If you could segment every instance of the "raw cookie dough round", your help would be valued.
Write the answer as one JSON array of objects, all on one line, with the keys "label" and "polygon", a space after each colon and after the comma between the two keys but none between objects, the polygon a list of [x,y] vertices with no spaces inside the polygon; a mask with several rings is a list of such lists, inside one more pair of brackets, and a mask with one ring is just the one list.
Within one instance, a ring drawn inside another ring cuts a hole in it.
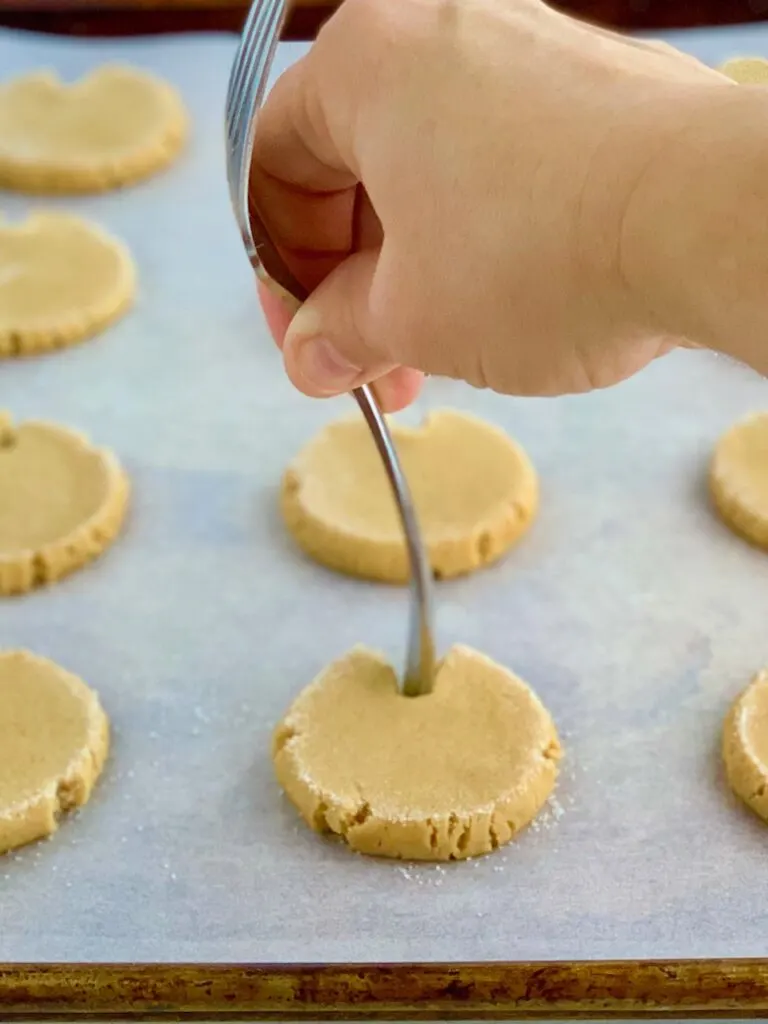
[{"label": "raw cookie dough round", "polygon": [[768,549],[768,413],[759,413],[751,416],[735,425],[721,438],[716,446],[710,469],[710,487],[714,502],[722,518],[734,531],[758,546]]},{"label": "raw cookie dough round", "polygon": [[[432,413],[417,429],[392,424],[392,431],[411,490],[433,571],[439,579],[462,575],[498,559],[529,528],[538,506],[537,476],[523,449],[496,427],[459,411],[445,410]],[[355,576],[397,583],[407,582],[410,572],[403,532],[389,483],[368,428],[361,416],[328,425],[299,454],[283,476],[280,507],[288,529],[300,547],[315,560],[335,570]]]},{"label": "raw cookie dough round", "polygon": [[27,591],[38,585],[51,582],[82,566],[103,552],[117,535],[125,515],[129,490],[127,477],[111,452],[93,447],[85,437],[69,429],[53,424],[29,421],[14,428],[7,416],[0,412],[0,594],[8,595]]},{"label": "raw cookie dough round", "polygon": [[54,833],[59,813],[86,804],[108,753],[109,737],[108,720],[95,693],[78,678],[47,659],[22,651],[0,651],[0,853]]},{"label": "raw cookie dough round", "polygon": [[723,732],[723,755],[727,777],[732,790],[754,811],[763,819],[768,820],[768,670],[756,675],[749,685],[735,701],[726,719]]},{"label": "raw cookie dough round", "polygon": [[61,213],[36,213],[21,224],[9,224],[0,219],[0,357],[32,354],[72,344],[94,334],[114,320],[131,305],[135,288],[135,269],[129,253],[121,243],[95,226],[77,217]]},{"label": "raw cookie dough round", "polygon": [[273,734],[273,763],[278,780],[307,823],[317,832],[340,835],[353,850],[372,855],[417,860],[441,861],[479,856],[503,845],[534,818],[553,789],[561,749],[550,714],[528,686],[509,671],[469,648],[455,645],[441,662],[432,694],[418,697],[402,697],[393,669],[380,656],[360,646],[327,668],[299,696]]},{"label": "raw cookie dough round", "polygon": [[133,183],[169,165],[180,149],[188,133],[188,118],[180,96],[170,84],[145,71],[129,66],[107,63],[73,84],[62,83],[53,71],[42,70],[9,80],[0,86],[0,186],[28,193],[70,194],[100,191]]},{"label": "raw cookie dough round", "polygon": [[743,57],[730,59],[720,66],[718,70],[723,74],[740,84],[750,85],[755,84],[768,84],[768,61],[757,57],[749,58]]}]

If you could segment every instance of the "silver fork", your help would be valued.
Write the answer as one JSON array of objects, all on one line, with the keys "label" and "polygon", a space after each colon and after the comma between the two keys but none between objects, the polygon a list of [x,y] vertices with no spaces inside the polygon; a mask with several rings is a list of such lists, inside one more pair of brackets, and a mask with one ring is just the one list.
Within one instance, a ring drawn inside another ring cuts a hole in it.
[{"label": "silver fork", "polygon": [[[227,170],[231,201],[248,257],[259,279],[276,291],[297,310],[308,294],[288,268],[271,238],[250,187],[250,173],[257,112],[263,101],[269,74],[286,12],[286,0],[255,0],[249,11],[231,73],[226,102],[226,144]],[[353,394],[370,429],[394,493],[405,535],[411,570],[411,609],[406,669],[402,687],[404,695],[415,696],[430,693],[434,681],[435,659],[432,619],[432,575],[407,483],[385,419],[370,387],[363,386],[354,390]]]}]

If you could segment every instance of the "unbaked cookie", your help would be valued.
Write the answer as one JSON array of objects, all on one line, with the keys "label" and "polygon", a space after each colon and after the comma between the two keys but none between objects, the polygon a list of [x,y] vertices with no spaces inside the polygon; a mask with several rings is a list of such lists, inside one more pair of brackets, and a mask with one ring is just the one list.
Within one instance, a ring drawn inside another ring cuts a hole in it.
[{"label": "unbaked cookie", "polygon": [[72,344],[96,333],[123,313],[133,301],[135,286],[134,265],[126,248],[118,241],[94,225],[77,217],[62,213],[36,213],[19,224],[9,224],[0,217],[0,357],[32,354]]},{"label": "unbaked cookie", "polygon": [[29,421],[14,428],[7,415],[0,413],[0,594],[22,593],[38,585],[51,582],[84,565],[106,549],[118,533],[126,511],[129,489],[127,477],[111,452],[93,447],[85,437],[69,429],[49,423]]},{"label": "unbaked cookie", "polygon": [[[538,506],[537,476],[524,450],[498,428],[459,411],[445,410],[431,414],[423,425],[415,429],[393,424],[392,431],[413,498],[434,574],[441,579],[461,575],[498,559],[529,528]],[[286,526],[300,547],[320,563],[350,575],[397,583],[407,582],[410,572],[404,537],[391,489],[370,432],[361,416],[326,426],[300,453],[283,476],[280,505]]]},{"label": "unbaked cookie", "polygon": [[734,703],[726,719],[723,732],[723,755],[728,781],[734,792],[763,819],[768,820],[768,671],[762,671],[755,677]]},{"label": "unbaked cookie", "polygon": [[733,426],[717,443],[710,468],[710,487],[714,502],[723,519],[734,531],[758,546],[768,549],[768,413],[759,413],[751,416]]},{"label": "unbaked cookie", "polygon": [[53,71],[41,70],[0,84],[0,186],[30,193],[88,193],[126,185],[154,173],[169,164],[179,151],[188,133],[188,117],[178,93],[170,84],[139,68],[108,63],[73,84],[62,83]]},{"label": "unbaked cookie", "polygon": [[768,85],[768,61],[761,58],[732,58],[719,67],[719,71],[737,83],[746,85],[759,84]]},{"label": "unbaked cookie", "polygon": [[407,698],[400,693],[394,670],[380,655],[359,647],[326,669],[299,696],[273,734],[273,760],[277,778],[305,821],[318,832],[337,834],[355,851],[385,857],[438,861],[462,859],[487,853],[505,844],[533,819],[553,790],[561,748],[552,718],[531,689],[512,673],[472,649],[456,645],[439,665],[432,694]]},{"label": "unbaked cookie", "polygon": [[0,853],[54,833],[60,813],[86,804],[108,753],[109,735],[108,720],[95,693],[78,678],[47,659],[22,651],[0,651]]}]

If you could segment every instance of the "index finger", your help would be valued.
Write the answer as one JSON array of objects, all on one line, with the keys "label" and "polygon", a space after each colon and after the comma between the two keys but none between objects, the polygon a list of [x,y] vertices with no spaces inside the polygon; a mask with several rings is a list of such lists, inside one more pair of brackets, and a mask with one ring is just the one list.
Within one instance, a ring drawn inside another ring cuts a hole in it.
[{"label": "index finger", "polygon": [[353,249],[355,196],[358,179],[353,163],[327,130],[323,94],[325,73],[315,47],[278,79],[258,117],[255,135],[250,187],[259,198],[262,214],[266,216],[272,236],[292,270],[310,291]]}]

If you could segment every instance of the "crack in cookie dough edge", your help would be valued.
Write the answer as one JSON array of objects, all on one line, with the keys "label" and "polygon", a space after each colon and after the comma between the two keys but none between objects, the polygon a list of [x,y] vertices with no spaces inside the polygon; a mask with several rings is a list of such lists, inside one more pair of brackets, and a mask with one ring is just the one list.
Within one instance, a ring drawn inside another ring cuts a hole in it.
[{"label": "crack in cookie dough edge", "polygon": [[[24,549],[12,554],[0,554],[0,596],[11,596],[25,593],[58,580],[83,567],[103,554],[116,538],[124,522],[130,498],[130,485],[128,477],[114,453],[105,448],[95,448],[86,435],[66,427],[45,421],[26,421],[31,425],[40,426],[67,434],[74,442],[99,455],[105,474],[105,495],[102,504],[89,518],[65,536],[33,549]],[[0,410],[0,439],[7,439],[14,431],[5,425],[9,421]]]},{"label": "crack in cookie dough edge", "polygon": [[50,660],[23,649],[0,650],[0,660],[16,657],[27,658],[50,667],[65,683],[85,700],[90,711],[90,728],[85,745],[71,760],[64,771],[34,798],[14,804],[0,812],[0,854],[52,835],[57,831],[60,819],[65,813],[83,806],[89,801],[94,787],[100,776],[109,753],[110,741],[110,724],[97,693],[89,687],[77,676]]}]

